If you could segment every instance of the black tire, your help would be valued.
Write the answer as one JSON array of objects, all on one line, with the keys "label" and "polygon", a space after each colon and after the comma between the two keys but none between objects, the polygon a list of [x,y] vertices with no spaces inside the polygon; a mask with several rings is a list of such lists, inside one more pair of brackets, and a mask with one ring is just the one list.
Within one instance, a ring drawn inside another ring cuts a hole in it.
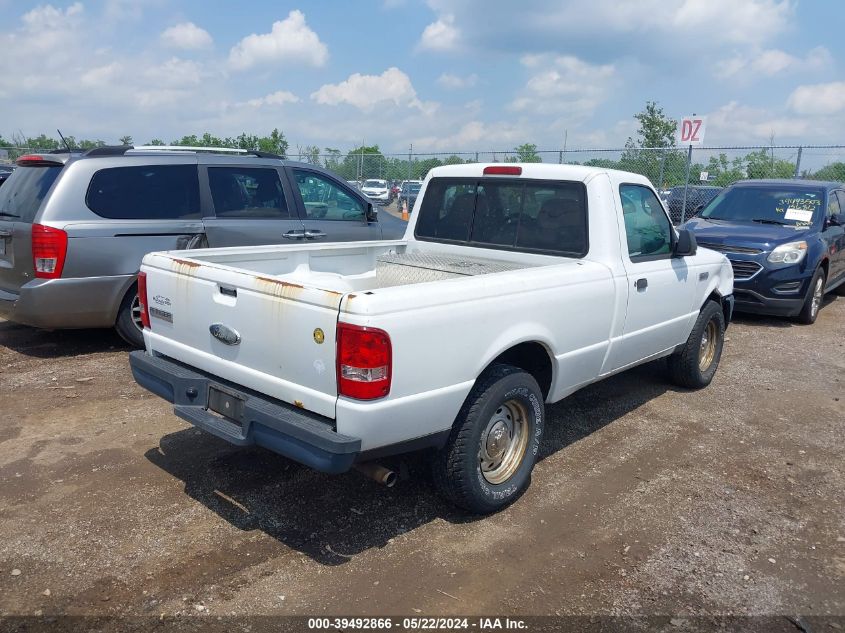
[{"label": "black tire", "polygon": [[826,277],[823,269],[819,267],[813,275],[805,302],[797,318],[798,322],[805,325],[811,325],[816,321],[820,307],[824,297],[824,290]]},{"label": "black tire", "polygon": [[144,341],[141,329],[133,317],[133,309],[138,310],[135,304],[137,300],[137,285],[134,284],[127,292],[122,301],[114,327],[118,334],[132,347],[138,349],[144,349]]},{"label": "black tire", "polygon": [[[685,344],[668,358],[669,371],[671,380],[679,386],[691,389],[700,389],[710,384],[718,367],[724,343],[725,321],[723,312],[719,304],[713,301],[708,301],[701,310],[694,326]],[[709,346],[712,339],[714,346],[711,350]],[[708,337],[705,342],[705,331]]]},{"label": "black tire", "polygon": [[[537,456],[544,426],[544,407],[542,393],[535,379],[521,369],[507,365],[494,365],[478,379],[459,412],[446,445],[437,453],[433,462],[433,479],[440,493],[453,504],[475,513],[486,514],[500,510],[516,500],[528,485]],[[509,437],[523,438],[509,442],[515,447],[522,446],[521,450],[514,450],[513,459],[504,459],[500,474],[508,478],[493,484],[486,478],[497,473],[482,471],[481,452],[483,447],[489,451],[498,419],[511,419],[510,429],[521,428],[519,433],[508,432]],[[513,419],[508,416],[515,410],[519,412]]]}]

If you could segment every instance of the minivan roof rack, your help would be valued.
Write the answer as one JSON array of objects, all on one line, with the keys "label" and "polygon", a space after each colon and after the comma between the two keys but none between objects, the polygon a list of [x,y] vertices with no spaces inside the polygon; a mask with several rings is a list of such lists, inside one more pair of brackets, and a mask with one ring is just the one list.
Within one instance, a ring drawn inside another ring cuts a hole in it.
[{"label": "minivan roof rack", "polygon": [[127,150],[132,149],[133,145],[122,145],[118,146],[104,146],[91,148],[84,153],[83,156],[116,156],[125,154]]},{"label": "minivan roof rack", "polygon": [[124,155],[131,151],[160,151],[194,153],[199,152],[217,153],[243,155],[251,155],[260,158],[284,160],[284,157],[276,154],[255,150],[249,150],[237,148],[171,145],[123,145],[119,146],[105,146],[93,148],[85,152],[83,156],[117,156]]},{"label": "minivan roof rack", "polygon": [[175,151],[198,152],[214,152],[227,153],[244,154],[251,153],[247,150],[235,148],[216,147],[194,146],[170,145],[141,145],[128,148],[131,149],[145,151]]}]

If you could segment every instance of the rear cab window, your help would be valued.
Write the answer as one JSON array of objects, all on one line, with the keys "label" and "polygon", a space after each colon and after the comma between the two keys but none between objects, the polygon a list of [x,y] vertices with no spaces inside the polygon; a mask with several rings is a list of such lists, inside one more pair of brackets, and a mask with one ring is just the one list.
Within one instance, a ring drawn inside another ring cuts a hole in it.
[{"label": "rear cab window", "polygon": [[94,172],[86,196],[86,205],[100,217],[119,220],[142,219],[164,220],[169,219],[201,219],[197,165],[147,165],[107,168]]},{"label": "rear cab window", "polygon": [[428,184],[415,230],[415,238],[425,241],[439,241],[506,250],[546,253],[572,257],[583,257],[588,251],[588,233],[586,191],[584,184],[579,182],[505,179],[433,178]]},{"label": "rear cab window", "polygon": [[47,194],[64,166],[52,164],[48,166],[21,166],[16,169],[0,189],[0,221],[6,221],[21,222],[31,224]]}]

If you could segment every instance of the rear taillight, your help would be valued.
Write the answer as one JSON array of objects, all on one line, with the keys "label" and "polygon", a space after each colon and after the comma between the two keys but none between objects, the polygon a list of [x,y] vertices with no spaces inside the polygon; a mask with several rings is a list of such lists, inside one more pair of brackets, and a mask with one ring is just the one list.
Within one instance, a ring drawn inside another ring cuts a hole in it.
[{"label": "rear taillight", "polygon": [[32,224],[32,252],[35,277],[40,278],[52,279],[61,277],[62,272],[66,257],[68,240],[66,231],[38,224]]},{"label": "rear taillight", "polygon": [[342,323],[338,323],[337,332],[337,373],[339,395],[361,400],[371,400],[386,396],[390,392],[391,380],[392,350],[389,335],[381,330]]},{"label": "rear taillight", "polygon": [[138,275],[137,288],[139,300],[140,315],[143,327],[146,329],[151,329],[147,295],[147,274],[141,271]]}]

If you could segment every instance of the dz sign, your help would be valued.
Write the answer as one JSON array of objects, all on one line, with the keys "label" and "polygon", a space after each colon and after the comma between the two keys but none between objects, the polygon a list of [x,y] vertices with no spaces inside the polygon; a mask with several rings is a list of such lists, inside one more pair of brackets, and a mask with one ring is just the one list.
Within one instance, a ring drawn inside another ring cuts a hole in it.
[{"label": "dz sign", "polygon": [[699,145],[703,144],[706,120],[705,117],[684,117],[681,122],[679,140],[679,145]]}]

